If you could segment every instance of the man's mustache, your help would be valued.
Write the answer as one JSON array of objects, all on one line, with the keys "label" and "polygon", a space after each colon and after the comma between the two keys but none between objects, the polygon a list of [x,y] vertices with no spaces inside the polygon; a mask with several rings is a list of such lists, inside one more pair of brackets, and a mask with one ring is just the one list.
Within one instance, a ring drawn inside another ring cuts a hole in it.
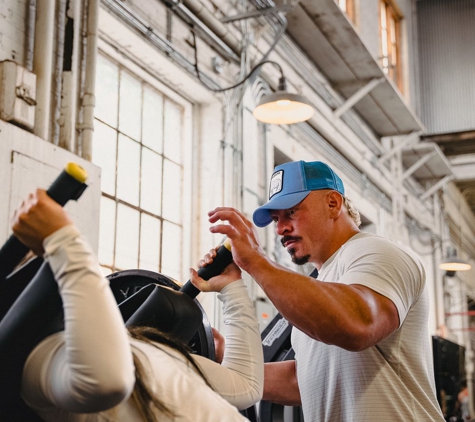
[{"label": "man's mustache", "polygon": [[301,239],[301,237],[291,236],[283,236],[280,241],[281,241],[282,246],[284,246],[286,242],[291,241],[296,241]]}]

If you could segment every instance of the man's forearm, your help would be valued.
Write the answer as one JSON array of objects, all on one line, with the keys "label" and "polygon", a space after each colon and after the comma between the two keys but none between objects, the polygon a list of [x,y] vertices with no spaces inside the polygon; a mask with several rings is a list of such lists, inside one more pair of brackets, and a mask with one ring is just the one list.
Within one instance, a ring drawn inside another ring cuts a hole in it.
[{"label": "man's forearm", "polygon": [[278,404],[292,406],[298,406],[301,404],[300,393],[297,381],[295,363],[295,361],[292,361],[265,363],[264,367],[264,388],[263,399]]}]

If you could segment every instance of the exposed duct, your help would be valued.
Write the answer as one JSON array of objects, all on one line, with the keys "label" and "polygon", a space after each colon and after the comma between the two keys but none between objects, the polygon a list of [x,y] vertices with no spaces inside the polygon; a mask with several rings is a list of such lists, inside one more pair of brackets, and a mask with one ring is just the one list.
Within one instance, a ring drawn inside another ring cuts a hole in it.
[{"label": "exposed duct", "polygon": [[240,57],[242,48],[241,41],[236,38],[229,30],[227,26],[219,21],[199,0],[185,0],[181,2],[177,0],[166,0],[166,4],[171,5],[171,8],[186,21],[191,23],[203,33],[205,37],[209,37],[217,48],[225,53],[227,58],[231,59],[236,62],[240,62]]},{"label": "exposed duct", "polygon": [[87,6],[87,32],[86,63],[84,89],[83,102],[84,112],[83,110],[82,135],[82,157],[88,160],[92,160],[92,144],[94,128],[95,83],[95,78],[97,55],[98,22],[99,14],[99,4],[100,0],[89,0]]},{"label": "exposed duct", "polygon": [[36,10],[35,40],[34,45],[33,70],[37,77],[37,89],[34,133],[41,138],[45,140],[49,140],[50,116],[51,97],[53,44],[54,36],[55,2],[51,0],[38,0]]}]

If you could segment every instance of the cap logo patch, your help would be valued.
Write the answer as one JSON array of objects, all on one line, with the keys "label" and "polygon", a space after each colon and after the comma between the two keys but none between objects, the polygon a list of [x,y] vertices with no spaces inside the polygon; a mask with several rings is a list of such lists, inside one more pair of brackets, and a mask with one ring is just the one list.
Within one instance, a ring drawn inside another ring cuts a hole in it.
[{"label": "cap logo patch", "polygon": [[270,183],[269,195],[269,199],[270,199],[276,194],[282,191],[283,185],[283,170],[279,170],[273,174]]}]

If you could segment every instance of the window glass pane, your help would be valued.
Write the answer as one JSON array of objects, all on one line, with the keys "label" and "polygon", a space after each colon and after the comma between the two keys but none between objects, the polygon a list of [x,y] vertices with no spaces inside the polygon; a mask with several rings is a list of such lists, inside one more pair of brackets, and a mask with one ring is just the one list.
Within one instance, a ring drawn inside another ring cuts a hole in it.
[{"label": "window glass pane", "polygon": [[95,96],[95,102],[94,115],[98,118],[114,127],[117,127],[118,93],[118,77],[119,73],[118,66],[108,60],[104,57],[99,55],[98,57],[96,71]]},{"label": "window glass pane", "polygon": [[396,23],[394,19],[395,18],[391,18],[390,23],[390,36],[391,44],[394,45],[396,44]]},{"label": "window glass pane", "polygon": [[162,259],[161,272],[166,275],[182,283],[181,276],[181,267],[182,245],[182,230],[180,226],[165,221],[163,222],[162,253]]},{"label": "window glass pane", "polygon": [[101,201],[99,235],[99,248],[98,255],[99,261],[102,265],[113,266],[114,252],[114,239],[115,231],[116,209],[116,204],[114,200],[102,196]]},{"label": "window glass pane", "polygon": [[383,0],[380,4],[381,4],[381,25],[382,29],[386,29],[386,5]]},{"label": "window glass pane", "polygon": [[383,32],[382,30],[382,41],[381,39],[382,45],[382,53],[383,57],[387,57],[388,55],[388,50],[387,37],[387,33],[385,29]]},{"label": "window glass pane", "polygon": [[181,223],[182,215],[181,205],[182,197],[181,167],[174,163],[166,159],[164,161],[163,184],[163,209],[162,216],[165,218],[176,223]]},{"label": "window glass pane", "polygon": [[97,120],[95,120],[94,125],[95,125],[93,142],[92,159],[93,163],[97,165],[101,168],[101,187],[102,191],[111,195],[115,195],[116,160],[116,144],[117,132],[113,129]]},{"label": "window glass pane", "polygon": [[400,41],[399,32],[399,21],[403,18],[398,9],[397,4],[387,0],[380,0],[380,22],[381,44],[381,65],[384,72],[390,78],[391,78],[402,92],[403,89],[401,77],[399,70],[400,65],[399,64],[398,50]]},{"label": "window glass pane", "polygon": [[162,144],[163,140],[163,97],[147,87],[144,87],[143,121],[142,134],[142,143],[155,151],[159,153],[163,153],[163,148]]},{"label": "window glass pane", "polygon": [[146,148],[142,148],[141,183],[141,190],[140,194],[141,198],[140,207],[159,216],[161,212],[161,191],[162,169],[162,157],[156,153],[151,151]]},{"label": "window glass pane", "polygon": [[126,72],[121,72],[120,89],[119,121],[119,130],[138,141],[140,140],[141,126],[141,87],[141,83]]},{"label": "window glass pane", "polygon": [[118,198],[137,206],[139,205],[139,191],[140,169],[140,145],[136,142],[120,134],[119,135],[118,165],[117,182],[117,194]]},{"label": "window glass pane", "polygon": [[182,108],[166,99],[165,104],[164,123],[165,127],[164,134],[164,153],[166,157],[178,163],[181,163],[182,147]]},{"label": "window glass pane", "polygon": [[184,111],[182,106],[178,105],[132,74],[104,57],[99,57],[96,91],[96,118],[92,157],[94,163],[101,167],[101,190],[105,195],[101,200],[101,217],[99,251],[100,264],[106,273],[123,269],[140,268],[163,272],[178,281],[182,275],[183,231],[182,225],[183,183],[183,135]]},{"label": "window glass pane", "polygon": [[138,265],[139,226],[139,212],[136,210],[122,204],[118,204],[117,219],[117,229],[116,248],[115,267],[118,269],[136,269]]},{"label": "window glass pane", "polygon": [[160,238],[160,220],[151,216],[142,213],[141,217],[140,242],[140,257],[139,268],[159,272]]}]

